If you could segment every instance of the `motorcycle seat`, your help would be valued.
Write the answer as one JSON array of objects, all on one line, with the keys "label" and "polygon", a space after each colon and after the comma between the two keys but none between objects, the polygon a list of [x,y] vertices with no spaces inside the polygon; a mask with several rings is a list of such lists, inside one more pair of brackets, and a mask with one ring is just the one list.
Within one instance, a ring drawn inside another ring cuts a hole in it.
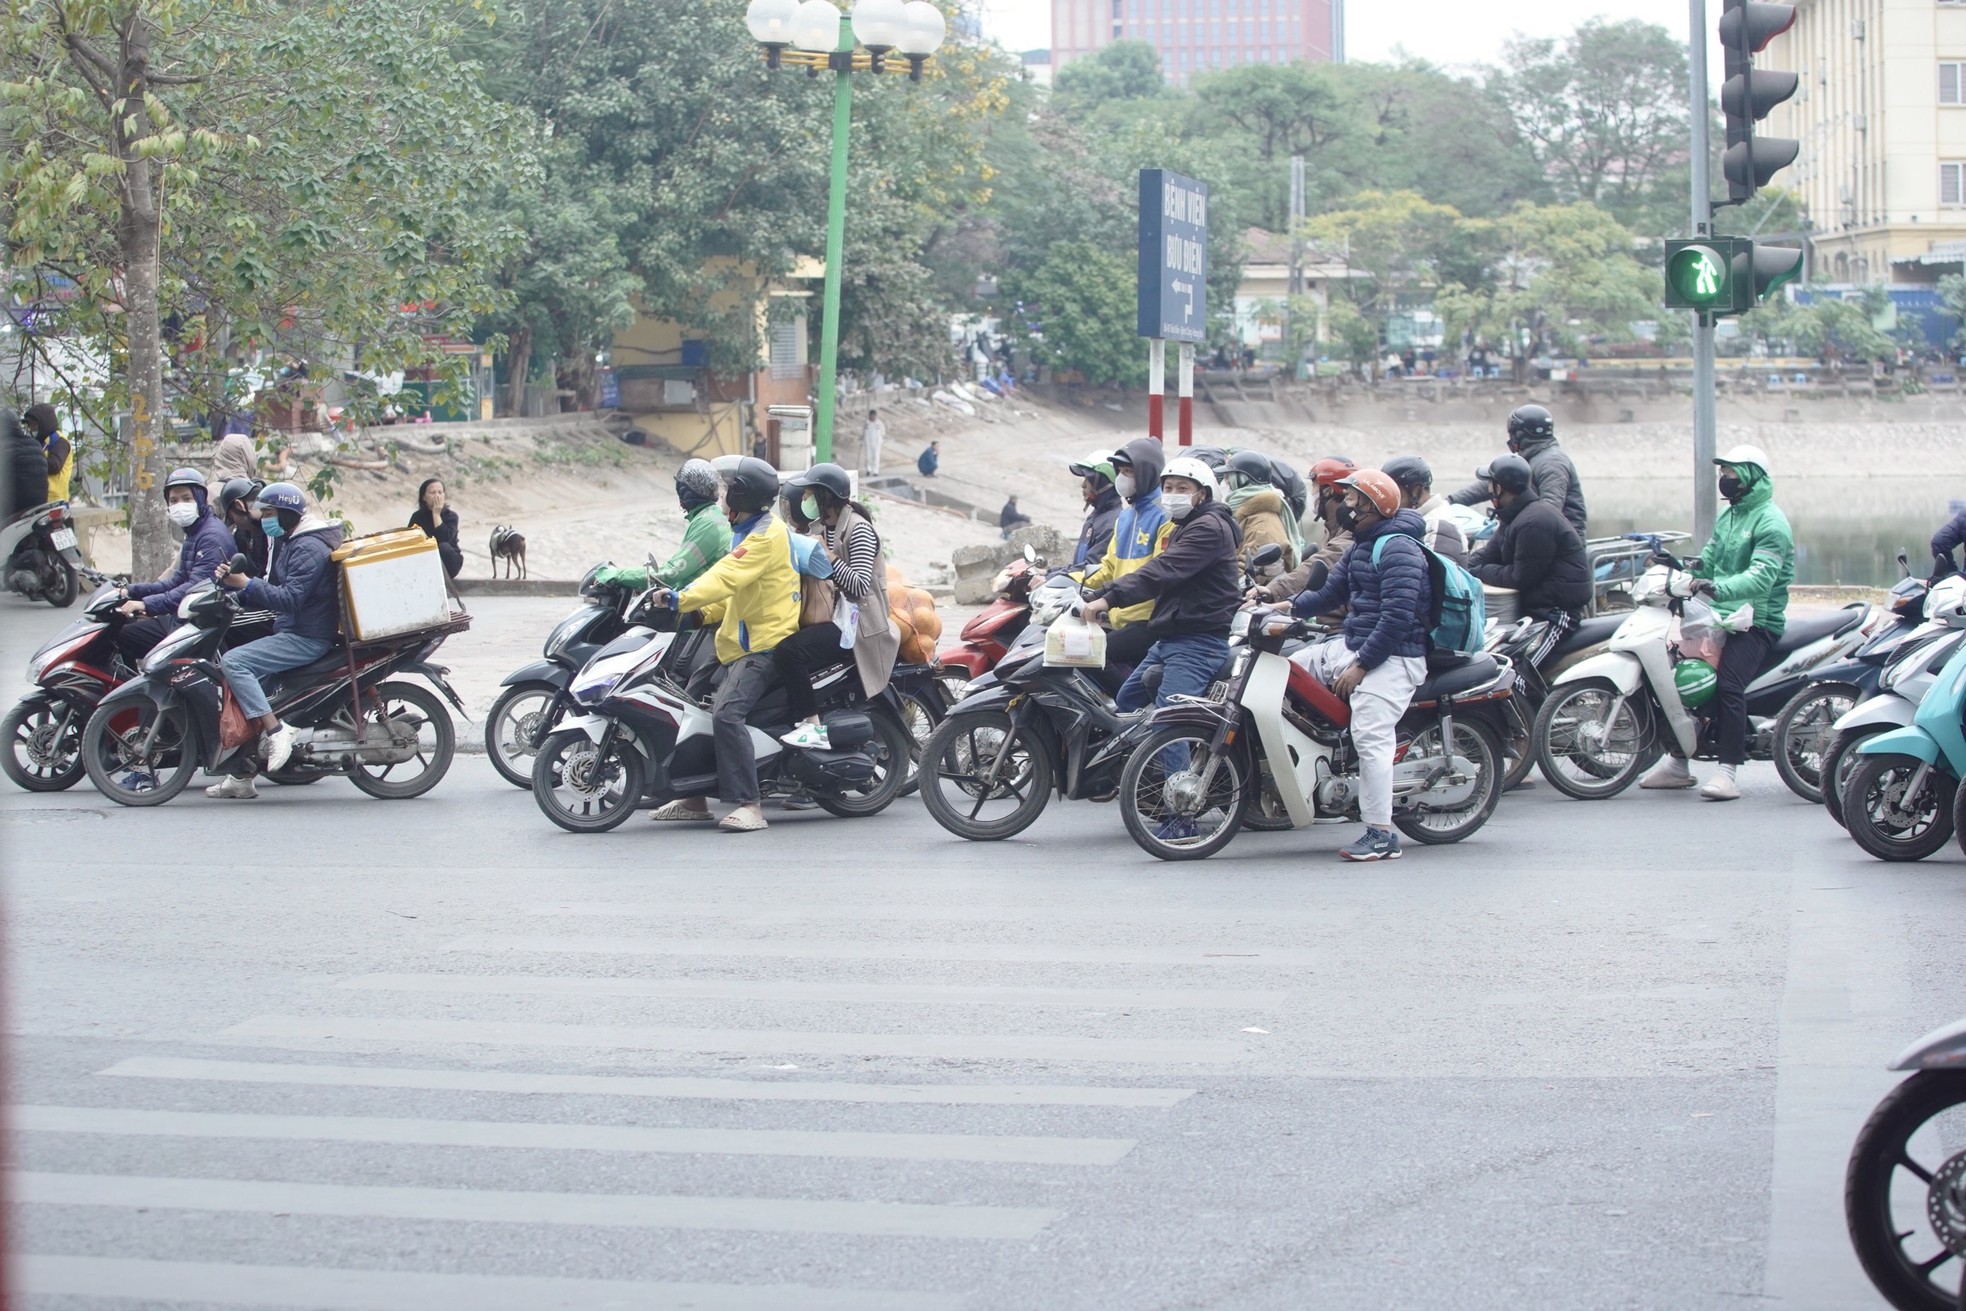
[{"label": "motorcycle seat", "polygon": [[1492,656],[1484,654],[1472,657],[1460,657],[1454,667],[1431,675],[1416,689],[1413,699],[1415,703],[1430,702],[1478,687],[1494,678],[1500,667]]},{"label": "motorcycle seat", "polygon": [[1629,616],[1629,612],[1595,616],[1581,620],[1577,626],[1559,642],[1552,652],[1550,659],[1555,660],[1607,641]]},{"label": "motorcycle seat", "polygon": [[1828,614],[1789,617],[1784,632],[1775,644],[1771,660],[1777,661],[1818,640],[1833,636],[1840,636],[1862,621],[1863,611],[1859,609],[1833,611]]},{"label": "motorcycle seat", "polygon": [[283,689],[346,672],[348,653],[345,645],[337,643],[325,654],[309,664],[273,674],[263,681]]}]

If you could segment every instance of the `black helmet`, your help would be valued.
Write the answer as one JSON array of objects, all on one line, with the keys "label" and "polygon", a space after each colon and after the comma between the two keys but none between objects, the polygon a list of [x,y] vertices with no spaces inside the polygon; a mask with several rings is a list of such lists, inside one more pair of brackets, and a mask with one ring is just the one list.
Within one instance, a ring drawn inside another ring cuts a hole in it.
[{"label": "black helmet", "polygon": [[806,489],[811,488],[823,489],[842,502],[850,500],[852,495],[851,477],[844,468],[834,463],[820,463],[789,479],[787,483],[788,488]]},{"label": "black helmet", "polygon": [[264,485],[261,481],[245,477],[234,477],[223,485],[220,495],[221,510],[229,511],[234,501],[252,501]]},{"label": "black helmet", "polygon": [[1273,462],[1266,454],[1252,450],[1242,450],[1230,455],[1225,466],[1226,470],[1240,475],[1245,485],[1271,485],[1274,474]]},{"label": "black helmet", "polygon": [[691,511],[715,502],[718,496],[719,484],[718,474],[709,461],[699,458],[690,458],[681,465],[674,476],[674,484],[680,506]]},{"label": "black helmet", "polygon": [[1511,446],[1515,447],[1530,439],[1542,440],[1555,438],[1554,417],[1548,409],[1538,404],[1526,404],[1515,409],[1510,415],[1507,422],[1507,432]]},{"label": "black helmet", "polygon": [[1431,487],[1433,480],[1431,468],[1423,458],[1417,455],[1403,455],[1387,460],[1380,469],[1403,488],[1420,487]]},{"label": "black helmet", "polygon": [[1531,471],[1528,462],[1517,454],[1507,454],[1494,459],[1476,472],[1476,478],[1497,485],[1506,491],[1519,494],[1528,491],[1531,479]]},{"label": "black helmet", "polygon": [[767,509],[777,498],[780,480],[777,470],[764,460],[747,456],[739,459],[734,467],[724,474],[725,500],[729,508],[740,513],[755,513]]}]

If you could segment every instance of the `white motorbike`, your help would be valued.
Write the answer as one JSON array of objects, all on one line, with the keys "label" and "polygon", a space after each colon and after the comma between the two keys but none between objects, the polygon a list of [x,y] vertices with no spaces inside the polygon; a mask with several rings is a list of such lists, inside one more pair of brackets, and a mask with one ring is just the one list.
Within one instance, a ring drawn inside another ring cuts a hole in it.
[{"label": "white motorbike", "polygon": [[[1843,792],[1860,759],[1855,749],[1871,736],[1909,727],[1924,696],[1966,636],[1966,631],[1935,618],[1911,636],[1879,677],[1877,692],[1837,719],[1821,765],[1823,804],[1838,825],[1845,825]],[[1934,587],[1932,597],[1940,599],[1928,607],[1932,614],[1957,614],[1961,597],[1966,597],[1966,575],[1961,582],[1941,593],[1951,578]]]}]

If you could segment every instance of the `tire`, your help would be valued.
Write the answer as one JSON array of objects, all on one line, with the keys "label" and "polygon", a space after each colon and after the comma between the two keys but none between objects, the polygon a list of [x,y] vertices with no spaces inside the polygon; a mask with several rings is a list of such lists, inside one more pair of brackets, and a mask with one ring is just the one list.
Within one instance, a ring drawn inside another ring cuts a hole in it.
[{"label": "tire", "polygon": [[919,788],[919,767],[927,741],[946,714],[946,708],[940,703],[939,691],[922,696],[911,693],[898,693],[903,722],[913,742],[907,778],[899,796],[913,795]]},{"label": "tire", "polygon": [[898,717],[883,709],[876,709],[869,717],[875,733],[877,776],[866,790],[854,792],[812,792],[812,798],[820,808],[837,817],[860,818],[878,814],[900,797],[913,771],[914,738]]},{"label": "tire", "polygon": [[1259,786],[1252,789],[1242,817],[1242,827],[1258,832],[1285,831],[1292,829],[1294,825],[1276,790],[1269,765],[1265,761],[1257,769]]},{"label": "tire", "polygon": [[[1457,717],[1454,723],[1454,755],[1468,759],[1476,770],[1467,796],[1452,810],[1395,812],[1394,824],[1402,833],[1425,845],[1457,844],[1480,829],[1492,815],[1503,791],[1505,767],[1502,746],[1491,728],[1477,721]],[[1412,737],[1402,761],[1442,755],[1438,722]],[[1458,793],[1460,784],[1452,774],[1447,781]]]},{"label": "tire", "polygon": [[[99,705],[83,731],[82,756],[90,781],[105,796],[120,805],[132,807],[160,806],[183,792],[200,765],[196,732],[183,705],[164,708],[146,699],[134,705],[125,701],[108,714]],[[121,733],[112,727],[112,719],[129,721]],[[141,747],[147,737],[151,745],[146,752]]]},{"label": "tire", "polygon": [[62,575],[62,582],[58,589],[46,598],[54,608],[65,609],[71,606],[79,595],[80,580],[76,569],[65,559],[57,557],[57,563]]},{"label": "tire", "polygon": [[[1966,1152],[1946,1158],[1930,1150],[1930,1134],[1917,1150],[1912,1145],[1920,1130],[1943,1115],[1950,1133],[1957,1135],[1966,1122],[1966,1072],[1925,1070],[1914,1073],[1882,1099],[1857,1135],[1847,1167],[1844,1194],[1845,1218],[1852,1245],[1866,1274],[1891,1305],[1903,1311],[1953,1311],[1959,1307],[1965,1259],[1955,1254],[1945,1261],[1946,1250],[1932,1220],[1931,1174],[1955,1180],[1966,1163]],[[1905,1163],[1909,1160],[1929,1177],[1923,1180]],[[1919,1242],[1916,1253],[1906,1251],[1905,1239]],[[1893,1195],[1902,1168],[1905,1184]]]},{"label": "tire", "polygon": [[313,764],[301,764],[290,761],[279,770],[261,775],[267,780],[280,786],[295,787],[316,783],[341,771]]},{"label": "tire", "polygon": [[[920,780],[923,801],[932,818],[948,832],[971,841],[994,841],[1012,837],[1030,826],[1048,806],[1054,784],[1053,762],[1040,734],[1030,724],[1014,727],[1008,713],[994,709],[947,717],[924,744]],[[1008,757],[1008,767],[999,767],[994,782],[987,791],[982,784],[1000,757]],[[987,819],[982,815],[986,806],[1008,800],[1010,808]]]},{"label": "tire", "polygon": [[1773,734],[1773,754],[1778,773],[1792,792],[1807,801],[1821,804],[1823,767],[1834,732],[1833,723],[1856,704],[1862,695],[1858,687],[1843,683],[1823,682],[1804,687],[1779,712]]},{"label": "tire", "polygon": [[[1129,835],[1145,851],[1159,859],[1173,861],[1205,859],[1224,848],[1240,830],[1251,794],[1257,790],[1257,777],[1245,749],[1233,746],[1219,756],[1212,753],[1213,726],[1174,724],[1151,733],[1130,755],[1120,785],[1118,804]],[[1193,787],[1214,767],[1205,794],[1194,794]],[[1185,764],[1176,753],[1184,746],[1188,749]],[[1211,816],[1220,816],[1213,828],[1205,827]]]},{"label": "tire", "polygon": [[1935,767],[1926,770],[1924,787],[1907,822],[1898,808],[1904,790],[1922,763],[1913,757],[1893,754],[1865,755],[1852,773],[1844,795],[1844,813],[1849,834],[1868,854],[1887,862],[1920,861],[1941,849],[1952,836],[1956,782]]},{"label": "tire", "polygon": [[0,723],[0,768],[18,787],[31,792],[49,793],[67,790],[87,774],[80,746],[92,707],[80,702],[45,696],[31,696],[22,700]]},{"label": "tire", "polygon": [[505,689],[494,703],[485,720],[484,738],[487,755],[499,775],[514,786],[528,790],[532,784],[532,763],[543,715],[560,690],[553,684],[542,680],[517,684]]},{"label": "tire", "polygon": [[410,718],[419,724],[419,752],[411,761],[370,766],[357,758],[348,765],[349,780],[360,790],[379,799],[408,799],[423,795],[439,783],[453,763],[455,748],[455,729],[448,710],[433,692],[410,682],[384,682],[364,699],[364,729],[371,723],[371,697],[380,704],[389,719]]},{"label": "tire", "polygon": [[559,827],[574,833],[602,833],[618,827],[638,808],[646,785],[647,766],[640,752],[629,742],[616,740],[605,760],[600,758],[598,746],[581,729],[566,729],[551,734],[537,750],[531,791],[542,812]]},{"label": "tire", "polygon": [[1883,729],[1875,727],[1837,734],[1823,762],[1823,773],[1828,782],[1823,790],[1823,803],[1827,812],[1839,827],[1847,827],[1844,812],[1844,793],[1847,789],[1849,777],[1862,758],[1855,753],[1864,740],[1879,733]]},{"label": "tire", "polygon": [[[1531,733],[1537,763],[1545,777],[1562,793],[1580,801],[1608,799],[1626,791],[1661,753],[1647,715],[1635,698],[1625,698],[1615,723],[1603,724],[1604,716],[1619,695],[1614,684],[1604,679],[1590,679],[1554,687],[1538,713]],[[1596,716],[1587,715],[1591,707],[1600,707]]]},{"label": "tire", "polygon": [[1519,785],[1528,778],[1537,763],[1532,733],[1518,753],[1512,756],[1508,755],[1506,746],[1503,750],[1504,768],[1501,790],[1506,791]]}]

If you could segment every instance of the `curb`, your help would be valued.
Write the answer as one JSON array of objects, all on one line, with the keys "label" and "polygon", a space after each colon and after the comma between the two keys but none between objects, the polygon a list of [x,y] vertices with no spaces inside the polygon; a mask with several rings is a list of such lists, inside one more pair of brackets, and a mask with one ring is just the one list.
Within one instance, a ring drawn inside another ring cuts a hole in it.
[{"label": "curb", "polygon": [[579,580],[502,579],[452,579],[452,587],[459,596],[554,596],[570,598],[578,595]]}]

